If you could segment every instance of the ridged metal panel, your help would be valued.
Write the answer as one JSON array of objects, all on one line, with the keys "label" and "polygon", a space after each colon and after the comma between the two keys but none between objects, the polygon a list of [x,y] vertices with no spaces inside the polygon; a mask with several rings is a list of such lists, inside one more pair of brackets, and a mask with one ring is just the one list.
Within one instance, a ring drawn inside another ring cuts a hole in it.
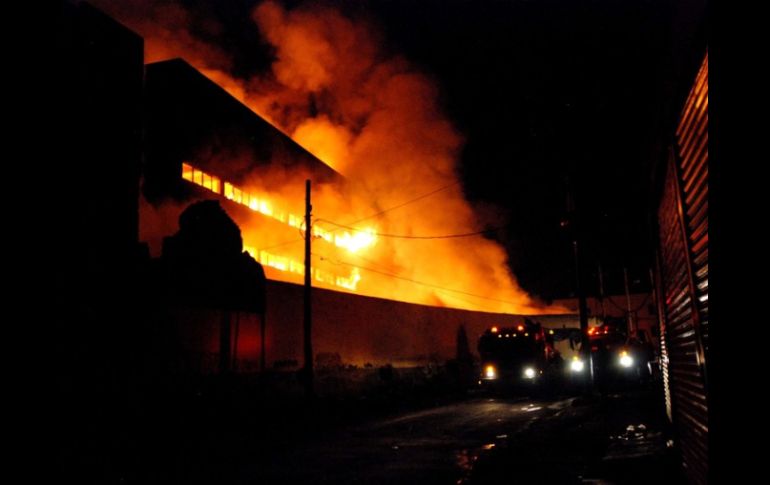
[{"label": "ridged metal panel", "polygon": [[662,347],[667,410],[675,426],[685,469],[691,483],[707,483],[708,463],[708,376],[707,368],[709,343],[708,280],[708,53],[706,55],[681,114],[667,172],[663,193],[658,210],[660,291],[663,297],[660,302]]},{"label": "ridged metal panel", "polygon": [[707,148],[708,132],[708,55],[706,55],[686,104],[677,132],[678,157],[680,167],[684,217],[689,244],[694,293],[698,315],[696,323],[699,327],[700,338],[703,349],[704,371],[708,358],[709,329],[708,310],[708,152]]}]

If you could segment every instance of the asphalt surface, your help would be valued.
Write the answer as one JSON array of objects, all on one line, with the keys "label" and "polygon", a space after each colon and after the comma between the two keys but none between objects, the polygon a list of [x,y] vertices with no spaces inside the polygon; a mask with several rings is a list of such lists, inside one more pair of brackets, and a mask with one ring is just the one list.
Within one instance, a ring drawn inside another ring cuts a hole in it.
[{"label": "asphalt surface", "polygon": [[449,395],[427,393],[416,399],[413,394],[382,395],[376,398],[320,399],[277,399],[230,384],[156,401],[151,411],[123,399],[113,413],[94,420],[90,431],[74,425],[63,455],[79,483],[204,484],[445,484],[468,485],[495,484],[680,484],[678,461],[670,442],[661,394],[653,389],[573,397],[515,397],[477,393]]},{"label": "asphalt surface", "polygon": [[546,402],[525,399],[477,398],[472,400],[404,414],[350,427],[317,437],[309,442],[300,444],[285,454],[271,457],[267,460],[256,459],[246,471],[247,481],[253,483],[392,484],[396,483],[449,484],[461,482],[471,474],[474,465],[481,456],[507,440],[511,434],[526,428],[538,419],[549,419],[559,415],[573,400]]},{"label": "asphalt surface", "polygon": [[[295,429],[293,435],[262,436],[257,440],[261,449],[239,457],[237,470],[229,470],[227,474],[233,483],[266,484],[462,484],[600,484],[685,483],[679,473],[677,459],[669,441],[657,393],[645,390],[619,393],[547,400],[498,396],[476,396],[462,401],[370,419],[358,419],[356,423],[306,430]],[[209,468],[209,484],[218,481]]]},{"label": "asphalt surface", "polygon": [[469,484],[651,484],[684,484],[676,452],[672,444],[661,401],[656,392],[645,390],[614,393],[576,398],[560,412],[533,421],[529,427],[517,429],[509,439],[490,453],[481,456],[464,483]]}]

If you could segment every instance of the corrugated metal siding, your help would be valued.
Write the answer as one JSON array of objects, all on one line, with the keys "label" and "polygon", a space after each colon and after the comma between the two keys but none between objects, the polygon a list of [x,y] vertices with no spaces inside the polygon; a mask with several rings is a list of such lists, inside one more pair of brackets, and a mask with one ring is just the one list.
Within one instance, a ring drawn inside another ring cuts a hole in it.
[{"label": "corrugated metal siding", "polygon": [[702,347],[704,366],[708,359],[709,328],[708,309],[708,55],[706,55],[683,113],[682,119],[676,133],[682,185],[684,219],[690,252],[691,267],[698,317]]},{"label": "corrugated metal siding", "polygon": [[661,325],[664,383],[667,410],[675,426],[685,468],[691,483],[706,483],[708,468],[708,387],[707,370],[709,336],[708,297],[708,55],[707,53],[682,112],[676,134],[675,147],[671,150],[663,194],[658,211],[659,239],[659,265],[662,314]]}]

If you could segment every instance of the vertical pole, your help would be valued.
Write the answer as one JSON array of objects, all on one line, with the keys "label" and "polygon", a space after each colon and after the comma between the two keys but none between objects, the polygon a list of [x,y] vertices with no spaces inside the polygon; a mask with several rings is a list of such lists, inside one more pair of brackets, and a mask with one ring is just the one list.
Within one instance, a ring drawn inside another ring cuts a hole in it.
[{"label": "vertical pole", "polygon": [[263,375],[265,371],[266,362],[265,349],[265,313],[264,311],[260,313],[260,370]]},{"label": "vertical pole", "polygon": [[634,327],[632,315],[630,294],[628,281],[628,277],[627,268],[624,267],[624,281],[625,289],[627,304],[627,322],[628,336],[630,337],[634,336]]},{"label": "vertical pole", "polygon": [[684,206],[686,197],[681,184],[682,178],[680,160],[674,147],[678,147],[676,140],[670,150],[670,164],[673,175],[673,181],[675,185],[676,202],[678,217],[678,221],[683,242],[683,249],[687,264],[688,285],[690,292],[690,300],[692,315],[692,322],[695,333],[695,354],[696,362],[701,371],[708,398],[708,378],[706,368],[706,359],[702,336],[701,325],[701,312],[698,307],[697,293],[694,275],[692,256],[692,251]]},{"label": "vertical pole", "polygon": [[572,232],[572,239],[575,262],[576,280],[576,296],[578,300],[579,319],[581,339],[581,357],[588,367],[588,372],[584,382],[584,392],[587,396],[593,392],[595,380],[595,374],[590,343],[588,335],[588,327],[587,304],[583,282],[581,258],[579,248],[579,241],[582,228],[580,219],[573,196],[573,193],[569,184],[569,180],[567,180],[568,185],[567,192],[567,211]]},{"label": "vertical pole", "polygon": [[651,266],[648,270],[649,275],[649,279],[652,291],[651,290],[652,296],[652,302],[656,309],[657,307],[657,289],[656,287],[654,275],[652,267]]},{"label": "vertical pole", "polygon": [[230,310],[224,310],[222,316],[220,328],[220,344],[219,367],[220,373],[225,373],[229,371],[230,367],[231,343],[231,329]]},{"label": "vertical pole", "polygon": [[240,312],[236,311],[235,316],[234,335],[233,339],[232,354],[232,358],[231,369],[237,372],[238,368],[237,363],[238,365],[238,342],[239,338],[240,316]]},{"label": "vertical pole", "polygon": [[578,237],[576,233],[573,243],[576,271],[576,290],[579,307],[579,317],[581,337],[581,348],[583,356],[583,360],[588,365],[589,375],[585,387],[585,392],[588,393],[592,392],[594,377],[594,369],[590,343],[588,335],[587,303],[582,280],[581,264],[581,260],[578,247]]},{"label": "vertical pole", "polygon": [[311,218],[312,207],[311,202],[311,182],[308,178],[306,181],[305,243],[304,316],[304,371],[305,389],[306,397],[314,397],[313,380],[313,357],[311,335],[311,314],[311,239],[312,235]]},{"label": "vertical pole", "polygon": [[606,312],[604,298],[603,271],[601,266],[599,263],[598,267],[599,287],[600,300],[601,310],[602,323],[605,323],[606,316]]}]

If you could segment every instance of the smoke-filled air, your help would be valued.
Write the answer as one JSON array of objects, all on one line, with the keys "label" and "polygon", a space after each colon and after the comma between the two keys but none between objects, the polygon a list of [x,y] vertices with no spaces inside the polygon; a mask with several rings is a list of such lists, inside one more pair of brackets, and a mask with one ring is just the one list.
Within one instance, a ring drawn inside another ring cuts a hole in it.
[{"label": "smoke-filled air", "polygon": [[[233,57],[223,43],[192,34],[191,23],[203,21],[180,5],[156,1],[98,2],[94,3],[145,38],[145,63],[180,57],[346,178],[344,184],[317,184],[313,186],[313,218],[319,243],[314,243],[312,263],[340,279],[341,285],[317,278],[317,286],[371,296],[430,305],[508,313],[546,313],[558,310],[546,307],[520,289],[508,266],[504,247],[480,234],[464,237],[440,237],[478,233],[499,223],[481,218],[464,196],[457,170],[463,138],[440,108],[439,87],[430,76],[402,56],[386,50],[383,34],[369,21],[348,17],[331,6],[303,5],[290,10],[272,0],[257,4],[250,14],[265,42],[273,48],[274,59],[268,71],[246,77],[234,76]],[[247,178],[240,189],[265,196],[272,206],[265,210],[296,222],[303,215],[305,173],[268,173],[262,170]],[[295,243],[283,244],[256,224],[241,228],[246,246],[264,263],[269,278],[300,283],[300,272],[283,270],[258,255],[265,249],[274,260],[280,256],[301,263],[303,253],[300,233]],[[322,244],[325,235],[326,242],[339,240],[339,244]]]}]

